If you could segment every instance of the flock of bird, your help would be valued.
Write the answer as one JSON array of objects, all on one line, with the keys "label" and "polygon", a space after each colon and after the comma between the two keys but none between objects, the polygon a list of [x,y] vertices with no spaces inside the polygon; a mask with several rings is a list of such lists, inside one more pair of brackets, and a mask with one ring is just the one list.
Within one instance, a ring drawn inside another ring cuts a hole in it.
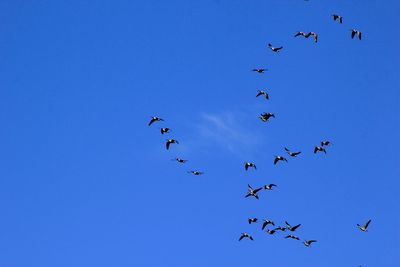
[{"label": "flock of bird", "polygon": [[[272,220],[263,218],[261,230],[272,236],[278,232],[289,232],[284,238],[287,239],[302,240],[297,236],[293,234],[302,224],[298,224],[293,226],[286,221],[284,221],[284,226],[276,226]],[[259,198],[259,193],[263,190],[274,190],[272,189],[278,185],[271,183],[260,187],[254,188],[249,184],[247,186],[247,193],[244,198],[252,197],[258,200]],[[331,142],[327,140],[322,140],[318,145],[314,146],[313,152],[316,154],[320,152],[326,154],[327,147],[331,146]],[[318,34],[314,32],[307,32],[299,31],[295,33],[294,37],[298,37],[301,36],[307,39],[311,36],[316,44],[318,41]],[[268,122],[271,118],[275,118],[275,114],[270,112],[264,112],[260,114],[259,119],[264,123]],[[293,151],[286,147],[283,149],[290,158],[297,158],[302,152],[300,151]],[[281,155],[276,155],[272,163],[276,165],[280,162],[288,162],[287,158]],[[256,98],[262,97],[269,101],[270,97],[265,90],[257,90]],[[362,32],[354,28],[350,30],[352,40],[356,35],[360,41],[361,40]],[[277,53],[283,51],[283,46],[275,47],[269,42],[267,46],[272,52]],[[244,162],[244,168],[247,172],[250,168],[257,170],[256,164],[252,162]],[[240,235],[239,242],[245,239],[254,240],[253,236],[246,232],[244,232]],[[172,144],[180,144],[176,139],[166,139],[166,149],[169,150]],[[363,225],[357,224],[357,228],[365,233],[371,221],[370,219]],[[336,14],[332,14],[333,21],[343,24],[343,16]],[[312,243],[318,242],[317,240],[311,239],[303,239],[302,242],[306,247],[310,247]],[[148,124],[150,127],[153,123],[164,121],[161,117],[153,116]],[[268,70],[264,68],[255,68],[251,71],[261,74],[265,73]],[[188,160],[177,157],[178,158],[171,159],[183,165]],[[170,133],[170,128],[159,128],[162,135]],[[201,175],[205,173],[195,170],[191,170],[187,172],[194,175]],[[254,224],[258,222],[258,218],[248,218],[248,224]],[[268,225],[272,226],[271,229],[267,229]]]}]

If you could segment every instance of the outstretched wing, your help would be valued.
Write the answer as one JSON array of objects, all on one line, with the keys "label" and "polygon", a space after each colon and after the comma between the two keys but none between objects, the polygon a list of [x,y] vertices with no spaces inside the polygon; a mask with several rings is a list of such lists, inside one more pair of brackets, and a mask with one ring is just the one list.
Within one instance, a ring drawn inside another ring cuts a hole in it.
[{"label": "outstretched wing", "polygon": [[279,160],[280,159],[276,157],[274,161],[274,165],[276,165]]},{"label": "outstretched wing", "polygon": [[166,149],[169,150],[169,148],[171,143],[172,142],[168,141],[166,143]]},{"label": "outstretched wing", "polygon": [[153,118],[152,118],[148,124],[148,126],[149,126],[155,122],[157,120]]},{"label": "outstretched wing", "polygon": [[266,227],[268,223],[269,222],[265,221],[262,226],[262,230],[264,230],[265,226]]},{"label": "outstretched wing", "polygon": [[293,229],[290,230],[294,231],[299,227],[302,225],[300,224],[297,225],[291,228]]},{"label": "outstretched wing", "polygon": [[301,152],[301,151],[297,152],[292,153],[291,157],[292,156],[296,156],[302,153]]},{"label": "outstretched wing", "polygon": [[355,31],[352,31],[351,38],[353,39],[356,33]]},{"label": "outstretched wing", "polygon": [[358,36],[359,40],[361,40],[362,34],[361,32],[358,32]]},{"label": "outstretched wing", "polygon": [[365,225],[364,227],[366,230],[369,225],[371,221],[370,219]]}]

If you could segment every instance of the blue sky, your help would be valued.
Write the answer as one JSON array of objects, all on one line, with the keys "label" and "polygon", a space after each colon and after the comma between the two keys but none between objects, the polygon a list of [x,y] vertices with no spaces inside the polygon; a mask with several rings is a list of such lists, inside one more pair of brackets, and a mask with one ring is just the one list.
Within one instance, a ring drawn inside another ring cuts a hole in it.
[{"label": "blue sky", "polygon": [[[399,173],[399,59],[398,12],[400,5],[397,1],[277,1],[44,1],[3,0],[0,6],[0,215],[0,265],[9,267],[120,266],[243,266],[249,262],[280,267],[299,266],[319,267],[348,266],[399,266],[400,258]],[[298,242],[284,239],[282,233],[271,237],[260,230],[261,224],[247,225],[248,217],[269,218],[282,225],[284,221],[303,224],[295,233],[302,238],[319,240],[310,249]],[[245,198],[247,183],[256,186],[274,182],[279,187],[269,192],[261,192],[259,201]],[[304,152],[297,158],[276,166],[272,163],[275,155],[283,154],[284,146]],[[165,137],[158,132],[162,124],[171,128],[170,136],[181,141],[167,152],[164,147]],[[319,35],[319,43],[292,36],[297,31],[316,31]],[[326,155],[311,152],[323,138],[333,142]],[[276,113],[276,118],[264,124],[257,117],[263,111]],[[364,34],[362,41],[351,40],[349,28],[359,28]],[[373,219],[368,233],[359,232],[354,225]],[[270,101],[255,98],[257,89],[266,89],[270,95]],[[256,162],[258,170],[245,172],[242,165],[246,161]],[[277,55],[265,47],[268,42],[285,48]],[[155,114],[166,121],[147,127],[148,119]],[[241,232],[249,232],[256,240],[237,242]],[[343,14],[344,24],[332,22],[331,13]],[[190,160],[183,166],[169,160],[177,156]],[[249,71],[256,67],[266,67],[270,71],[261,75]],[[192,176],[186,172],[192,169],[204,171],[203,176]]]}]

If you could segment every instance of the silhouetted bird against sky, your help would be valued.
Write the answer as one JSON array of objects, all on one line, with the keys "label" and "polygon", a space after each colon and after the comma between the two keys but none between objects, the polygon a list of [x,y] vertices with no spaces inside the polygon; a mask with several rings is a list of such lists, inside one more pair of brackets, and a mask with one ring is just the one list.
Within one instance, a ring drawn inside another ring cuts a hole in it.
[{"label": "silhouetted bird against sky", "polygon": [[267,112],[265,112],[259,115],[261,116],[259,117],[263,122],[267,122],[271,117],[275,118],[275,115],[273,113]]},{"label": "silhouetted bird against sky", "polygon": [[161,134],[168,133],[170,132],[170,128],[160,128],[160,130]]},{"label": "silhouetted bird against sky", "polygon": [[332,143],[329,141],[322,141],[320,142],[321,146],[321,147],[330,145]]},{"label": "silhouetted bird against sky", "polygon": [[247,233],[242,233],[239,239],[240,242],[243,238],[249,238],[250,240],[254,240],[252,236]]},{"label": "silhouetted bird against sky", "polygon": [[246,198],[250,196],[252,196],[256,198],[256,199],[260,199],[259,198],[257,194],[262,188],[253,189],[249,184],[248,187],[248,192],[246,196],[245,196]]},{"label": "silhouetted bird against sky", "polygon": [[166,142],[166,149],[169,150],[171,144],[179,144],[179,142],[177,140],[173,139],[168,139]]},{"label": "silhouetted bird against sky", "polygon": [[287,229],[291,231],[295,231],[297,228],[301,226],[301,224],[295,225],[296,226],[291,226],[286,220],[285,223],[287,225]]},{"label": "silhouetted bird against sky", "polygon": [[187,161],[187,160],[179,158],[174,158],[176,159],[171,159],[180,163],[186,163]]},{"label": "silhouetted bird against sky", "polygon": [[257,68],[259,69],[254,69],[251,71],[259,73],[263,73],[268,70],[263,68]]},{"label": "silhouetted bird against sky", "polygon": [[245,165],[244,165],[246,172],[250,167],[256,169],[257,169],[256,165],[253,163],[249,162],[245,162]]},{"label": "silhouetted bird against sky", "polygon": [[264,189],[267,190],[272,190],[274,186],[275,187],[277,186],[274,184],[267,184],[269,185],[264,185]]},{"label": "silhouetted bird against sky", "polygon": [[306,36],[307,39],[309,36],[313,36],[315,44],[316,43],[318,42],[318,34],[317,34],[314,32],[309,32]]},{"label": "silhouetted bird against sky", "polygon": [[256,90],[258,91],[258,95],[257,93],[256,97],[263,96],[268,100],[269,100],[269,96],[268,93],[264,92],[266,91],[260,90]]},{"label": "silhouetted bird against sky", "polygon": [[196,171],[191,170],[193,171],[188,171],[188,173],[190,173],[197,176],[197,175],[201,175],[205,173],[204,172]]},{"label": "silhouetted bird against sky", "polygon": [[354,39],[354,36],[357,35],[359,40],[363,39],[362,38],[362,34],[359,30],[355,29],[351,29],[350,32],[351,30],[351,38]]},{"label": "silhouetted bird against sky", "polygon": [[271,235],[273,235],[276,231],[277,230],[273,230],[267,229],[267,233]]},{"label": "silhouetted bird against sky", "polygon": [[357,226],[361,231],[366,232],[367,232],[367,229],[371,221],[372,220],[369,220],[365,223],[367,224],[361,225],[357,224]]},{"label": "silhouetted bird against sky", "polygon": [[278,162],[279,161],[284,161],[288,162],[287,159],[282,156],[276,156],[274,160],[274,164],[275,166]]},{"label": "silhouetted bird against sky", "polygon": [[290,156],[295,157],[301,153],[301,151],[297,152],[292,152],[287,148],[286,147],[284,148],[285,150]]},{"label": "silhouetted bird against sky", "polygon": [[153,116],[148,124],[148,126],[152,125],[154,122],[161,121],[165,121],[161,118]]},{"label": "silhouetted bird against sky", "polygon": [[339,15],[335,14],[332,14],[333,19],[334,21],[338,20],[340,22],[338,23],[343,23],[343,17]]},{"label": "silhouetted bird against sky", "polygon": [[319,146],[315,146],[314,150],[314,154],[318,152],[324,152],[326,155],[326,151],[325,148]]},{"label": "silhouetted bird against sky", "polygon": [[282,232],[286,231],[287,228],[285,227],[279,226],[274,229],[275,230],[284,231]]},{"label": "silhouetted bird against sky", "polygon": [[309,247],[312,243],[317,242],[316,240],[304,240],[303,243],[306,247]]},{"label": "silhouetted bird against sky", "polygon": [[284,238],[289,238],[297,240],[300,240],[300,238],[291,234],[288,235]]},{"label": "silhouetted bird against sky", "polygon": [[249,224],[254,223],[256,223],[258,219],[256,218],[249,218],[248,221]]},{"label": "silhouetted bird against sky", "polygon": [[273,47],[271,43],[269,43],[268,46],[273,52],[279,52],[283,47],[282,46],[278,47]]},{"label": "silhouetted bird against sky", "polygon": [[275,226],[274,222],[270,220],[266,219],[264,219],[263,222],[262,227],[262,229],[263,231],[265,227],[269,224],[270,224],[274,226]]},{"label": "silhouetted bird against sky", "polygon": [[295,37],[302,36],[306,38],[310,37],[308,36],[306,37],[307,34],[305,32],[299,31],[293,36]]}]

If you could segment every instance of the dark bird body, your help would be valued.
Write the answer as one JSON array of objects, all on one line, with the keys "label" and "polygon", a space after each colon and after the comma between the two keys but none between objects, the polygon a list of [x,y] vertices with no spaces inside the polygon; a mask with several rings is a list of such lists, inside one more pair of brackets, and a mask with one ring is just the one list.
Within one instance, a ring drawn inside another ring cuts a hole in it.
[{"label": "dark bird body", "polygon": [[247,238],[253,241],[254,240],[252,236],[247,233],[242,233],[239,239],[240,242],[243,238]]},{"label": "dark bird body", "polygon": [[276,156],[274,160],[274,165],[275,165],[280,161],[284,161],[288,162],[287,159],[282,156]]},{"label": "dark bird body", "polygon": [[166,142],[166,149],[169,150],[171,144],[179,144],[179,142],[177,140],[173,139],[168,139]]},{"label": "dark bird body", "polygon": [[165,121],[163,119],[155,116],[153,116],[148,124],[148,126],[152,125],[154,122],[163,121]]}]

